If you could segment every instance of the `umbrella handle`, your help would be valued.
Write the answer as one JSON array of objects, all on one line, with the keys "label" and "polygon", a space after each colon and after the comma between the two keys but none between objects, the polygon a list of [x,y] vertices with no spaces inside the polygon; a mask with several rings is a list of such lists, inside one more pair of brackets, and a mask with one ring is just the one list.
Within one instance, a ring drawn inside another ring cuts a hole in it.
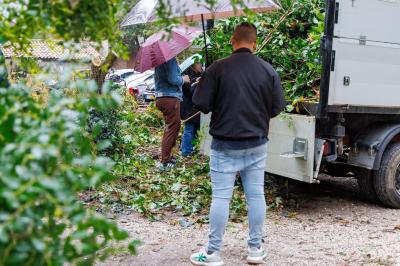
[{"label": "umbrella handle", "polygon": [[209,59],[207,43],[206,36],[206,32],[205,28],[204,17],[202,13],[201,16],[203,32],[203,35],[205,47],[206,63],[206,69],[209,65]]}]

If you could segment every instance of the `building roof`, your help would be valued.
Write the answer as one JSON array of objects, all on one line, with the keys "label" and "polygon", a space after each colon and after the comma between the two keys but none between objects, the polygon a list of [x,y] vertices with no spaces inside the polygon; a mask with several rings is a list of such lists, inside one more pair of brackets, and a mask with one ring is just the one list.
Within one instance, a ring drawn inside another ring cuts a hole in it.
[{"label": "building roof", "polygon": [[71,45],[71,48],[66,48],[61,45],[55,41],[49,40],[32,40],[29,47],[26,52],[18,52],[11,46],[2,46],[1,49],[3,53],[5,58],[23,57],[28,58],[33,58],[45,60],[90,60],[96,58],[101,58],[101,55],[89,42],[76,44]]}]

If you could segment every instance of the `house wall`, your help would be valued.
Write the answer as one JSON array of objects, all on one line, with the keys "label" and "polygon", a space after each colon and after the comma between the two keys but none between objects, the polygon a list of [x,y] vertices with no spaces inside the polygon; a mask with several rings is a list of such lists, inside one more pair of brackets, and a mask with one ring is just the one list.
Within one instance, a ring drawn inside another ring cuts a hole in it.
[{"label": "house wall", "polygon": [[128,60],[124,60],[120,58],[117,58],[114,62],[112,68],[116,70],[123,69],[131,69],[135,68],[135,67],[137,52],[134,52],[129,55],[129,59]]},{"label": "house wall", "polygon": [[90,62],[86,63],[82,62],[72,62],[52,61],[39,61],[39,64],[45,68],[47,68],[50,74],[60,74],[71,70],[75,71],[79,71],[90,70],[91,63]]},{"label": "house wall", "polygon": [[[50,77],[57,78],[57,76],[64,74],[62,73],[67,73],[71,71],[77,72],[86,71],[86,70],[90,71],[91,62],[69,62],[53,60],[41,60],[39,59],[34,61],[40,69]],[[16,82],[22,78],[26,78],[30,74],[27,69],[24,69],[24,66],[21,64],[19,59],[12,59],[8,58],[6,61],[6,66],[8,71],[9,77],[12,82]],[[31,69],[30,71],[36,73],[36,71]]]}]

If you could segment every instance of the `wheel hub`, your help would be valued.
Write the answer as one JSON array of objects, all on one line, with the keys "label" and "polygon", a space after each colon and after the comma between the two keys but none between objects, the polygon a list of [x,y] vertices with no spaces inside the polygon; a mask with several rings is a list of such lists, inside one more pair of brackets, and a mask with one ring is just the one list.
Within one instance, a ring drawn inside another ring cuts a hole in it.
[{"label": "wheel hub", "polygon": [[399,165],[396,171],[395,176],[395,185],[397,192],[399,192],[400,194],[400,165]]}]

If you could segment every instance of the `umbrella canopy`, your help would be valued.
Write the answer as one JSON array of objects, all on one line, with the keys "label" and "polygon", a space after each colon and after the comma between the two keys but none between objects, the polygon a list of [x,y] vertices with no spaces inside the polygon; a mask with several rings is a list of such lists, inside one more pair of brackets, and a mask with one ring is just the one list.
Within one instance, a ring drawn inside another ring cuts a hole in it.
[{"label": "umbrella canopy", "polygon": [[168,61],[176,56],[191,45],[195,38],[198,37],[201,32],[201,29],[192,27],[184,26],[179,26],[172,29],[170,34],[166,32],[160,32],[153,35],[146,40],[140,48],[137,59],[137,64],[136,68],[139,72],[143,72],[158,66]]},{"label": "umbrella canopy", "polygon": [[[239,16],[245,14],[243,6],[238,4],[232,5],[231,0],[216,0],[216,3],[211,10],[203,1],[187,0],[141,0],[129,13],[125,18],[121,24],[122,27],[132,25],[146,23],[154,21],[158,19],[157,16],[156,11],[160,1],[168,4],[170,8],[171,18],[181,18],[186,21],[198,21],[210,19],[220,19],[235,16]],[[279,6],[271,0],[242,0],[246,7],[254,12],[259,13],[267,12],[279,8]]]}]

